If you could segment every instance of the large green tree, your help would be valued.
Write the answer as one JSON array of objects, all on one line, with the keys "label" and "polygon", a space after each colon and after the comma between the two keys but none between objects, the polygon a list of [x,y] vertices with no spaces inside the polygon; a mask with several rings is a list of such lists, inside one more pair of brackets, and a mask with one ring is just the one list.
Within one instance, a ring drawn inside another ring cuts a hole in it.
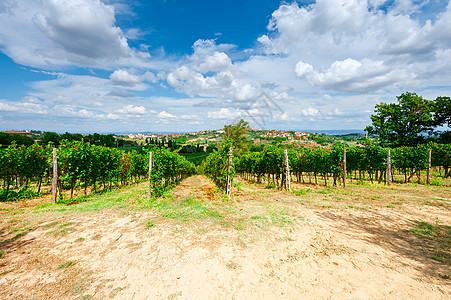
[{"label": "large green tree", "polygon": [[248,133],[249,123],[241,119],[234,124],[224,126],[224,139],[228,139],[232,140],[234,151],[234,156],[240,156],[248,150],[246,134]]},{"label": "large green tree", "polygon": [[443,109],[449,109],[449,98],[444,97],[440,97],[433,101],[425,99],[415,93],[407,92],[397,97],[397,103],[381,103],[376,105],[375,112],[371,117],[372,122],[372,126],[368,126],[364,129],[370,133],[379,135],[382,145],[395,147],[400,146],[410,146],[425,142],[432,136],[434,129],[441,126],[446,122],[449,122],[449,115]]}]

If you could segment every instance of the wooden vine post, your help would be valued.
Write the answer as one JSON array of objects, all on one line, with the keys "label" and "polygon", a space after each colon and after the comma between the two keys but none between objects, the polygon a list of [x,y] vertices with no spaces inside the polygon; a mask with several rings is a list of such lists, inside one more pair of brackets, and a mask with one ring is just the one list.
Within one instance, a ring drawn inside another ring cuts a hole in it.
[{"label": "wooden vine post", "polygon": [[285,169],[286,176],[286,180],[285,185],[286,183],[286,189],[291,192],[290,175],[289,163],[287,150],[285,147],[284,151],[285,163],[286,171]]},{"label": "wooden vine post", "polygon": [[53,169],[52,188],[52,201],[55,205],[57,202],[57,196],[58,178],[58,166],[57,153],[57,149],[55,148],[53,148]]},{"label": "wooden vine post", "polygon": [[388,185],[390,185],[392,181],[391,161],[391,151],[392,150],[388,149],[387,159],[387,163],[386,180]]},{"label": "wooden vine post", "polygon": [[227,175],[227,181],[226,194],[229,198],[231,191],[231,173],[230,175],[232,163],[233,157],[233,146],[231,145],[229,149],[229,157],[227,167],[228,168]]},{"label": "wooden vine post", "polygon": [[429,185],[431,180],[431,168],[432,154],[432,150],[430,149],[428,149],[428,160],[427,177],[427,185]]},{"label": "wooden vine post", "polygon": [[343,175],[343,188],[346,188],[347,170],[347,168],[346,163],[347,165],[346,158],[346,149],[343,149],[343,167],[342,171],[343,171],[342,177]]},{"label": "wooden vine post", "polygon": [[149,162],[148,179],[148,200],[151,200],[151,176],[153,160],[153,154],[151,150],[149,153]]}]

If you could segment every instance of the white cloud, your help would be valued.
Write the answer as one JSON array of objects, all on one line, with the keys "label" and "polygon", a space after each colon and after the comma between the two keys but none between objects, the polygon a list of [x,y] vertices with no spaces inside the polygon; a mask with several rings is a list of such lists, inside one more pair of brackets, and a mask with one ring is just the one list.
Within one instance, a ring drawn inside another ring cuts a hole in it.
[{"label": "white cloud", "polygon": [[230,110],[227,108],[222,108],[218,111],[207,112],[207,117],[213,119],[232,119],[240,117],[243,114],[238,110]]},{"label": "white cloud", "polygon": [[116,85],[127,86],[133,86],[141,82],[138,76],[129,73],[127,70],[119,69],[120,70],[116,70],[110,75],[110,79],[112,83]]},{"label": "white cloud", "polygon": [[165,111],[163,111],[161,112],[157,115],[159,117],[157,118],[164,119],[173,119],[177,117]]},{"label": "white cloud", "polygon": [[333,62],[329,68],[323,72],[316,71],[310,64],[299,61],[295,67],[295,72],[298,78],[307,80],[310,84],[321,87],[325,89],[353,93],[378,91],[377,90],[390,87],[400,81],[404,80],[413,79],[411,74],[402,70],[394,70],[384,65],[384,61],[378,61],[364,60],[362,62],[349,58],[345,60]]},{"label": "white cloud", "polygon": [[5,53],[19,63],[27,66],[51,68],[58,66],[74,65],[83,66],[102,66],[113,61],[130,56],[132,52],[121,29],[115,25],[115,6],[105,4],[98,0],[45,0],[41,1],[27,0],[10,0],[8,8],[0,11],[0,45]]},{"label": "white cloud", "polygon": [[212,55],[206,56],[203,61],[196,69],[202,72],[215,71],[224,71],[228,70],[232,68],[232,64],[231,60],[228,56],[228,55],[223,52],[219,52],[215,51]]},{"label": "white cloud", "polygon": [[115,16],[114,7],[110,5],[106,5],[102,2],[98,0],[44,0],[43,12],[35,14],[33,21],[36,25],[52,43],[57,49],[64,52],[64,54],[69,54],[68,59],[75,61],[88,62],[92,59],[114,59],[128,55],[130,51],[127,41],[121,29],[115,26]]},{"label": "white cloud", "polygon": [[143,106],[138,106],[128,105],[116,111],[117,112],[126,114],[130,114],[143,115],[147,113],[147,111],[145,107]]},{"label": "white cloud", "polygon": [[17,102],[5,101],[0,100],[0,111],[7,111],[12,112],[27,113],[44,115],[49,113],[49,109],[48,106],[42,103],[35,97],[26,96],[22,100]]},{"label": "white cloud", "polygon": [[319,110],[313,107],[306,107],[308,108],[303,108],[301,111],[302,115],[307,116],[317,116],[319,114]]},{"label": "white cloud", "polygon": [[180,118],[184,120],[189,120],[198,119],[198,116],[193,114],[192,115],[188,115],[184,114],[186,115],[182,115]]}]

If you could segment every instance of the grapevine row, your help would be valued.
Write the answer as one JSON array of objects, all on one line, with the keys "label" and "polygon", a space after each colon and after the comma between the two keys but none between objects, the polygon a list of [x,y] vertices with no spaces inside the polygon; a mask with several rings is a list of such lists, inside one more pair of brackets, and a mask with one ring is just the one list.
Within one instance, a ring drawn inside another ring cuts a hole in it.
[{"label": "grapevine row", "polygon": [[[305,148],[289,149],[288,153],[291,175],[295,175],[299,182],[312,181],[317,184],[319,180],[323,180],[327,186],[328,177],[333,179],[333,184],[336,185],[343,171],[343,149],[346,148],[347,158],[347,170],[349,177],[359,180],[384,181],[386,177],[388,149],[373,145],[362,147],[355,146],[349,147],[342,144],[335,144],[330,148]],[[391,150],[391,160],[393,169],[404,176],[404,182],[409,182],[415,175],[420,183],[420,172],[426,170],[429,164],[428,149],[432,149],[432,167],[443,167],[446,176],[450,175],[451,161],[451,145],[431,143],[414,147],[400,147]],[[268,146],[262,152],[250,152],[236,160],[236,171],[245,178],[259,182],[263,179],[276,186],[283,187],[285,180],[285,169],[283,149],[272,146]]]},{"label": "grapevine row", "polygon": [[232,182],[235,175],[235,169],[233,163],[229,166],[228,162],[229,160],[231,141],[226,140],[220,145],[218,150],[216,150],[206,158],[203,162],[201,166],[203,173],[208,177],[213,180],[217,187],[223,190],[227,189],[228,178]]},{"label": "grapevine row", "polygon": [[[144,149],[139,153],[135,151],[127,152],[118,149],[92,145],[83,141],[70,141],[64,140],[57,149],[58,154],[60,179],[63,187],[71,188],[71,198],[76,184],[84,185],[86,194],[87,187],[91,186],[95,191],[99,184],[104,189],[113,185],[126,185],[146,177],[149,169],[149,151],[153,153],[153,165],[150,179],[151,183],[152,195],[159,196],[166,187],[195,172],[195,166],[183,157],[166,149],[155,146]],[[37,193],[39,193],[43,182],[49,183],[51,178],[52,146],[43,147],[37,144],[29,146],[20,146],[12,145],[4,149],[0,149],[0,178],[4,184],[3,198],[7,200],[9,190],[12,185],[22,186],[26,190],[32,183],[36,183]]]}]

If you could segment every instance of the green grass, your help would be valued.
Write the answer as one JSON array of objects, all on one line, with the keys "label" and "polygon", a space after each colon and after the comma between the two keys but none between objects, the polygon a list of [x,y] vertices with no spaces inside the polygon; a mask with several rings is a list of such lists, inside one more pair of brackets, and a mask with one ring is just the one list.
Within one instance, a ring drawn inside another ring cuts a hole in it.
[{"label": "green grass", "polygon": [[293,190],[292,193],[298,196],[305,195],[310,192],[310,189],[301,189],[299,190]]},{"label": "green grass", "polygon": [[146,225],[147,230],[148,229],[151,228],[155,226],[155,222],[153,220],[149,220]]},{"label": "green grass", "polygon": [[60,221],[56,221],[43,225],[41,226],[45,228],[46,228],[54,226],[60,223],[58,222]]},{"label": "green grass", "polygon": [[416,222],[417,224],[414,228],[410,229],[410,233],[411,232],[416,236],[422,238],[426,236],[431,236],[434,232],[435,226],[427,222],[421,222],[423,221],[419,222]]},{"label": "green grass", "polygon": [[163,197],[158,199],[153,205],[161,214],[162,217],[177,220],[182,222],[186,222],[194,220],[200,220],[209,218],[217,220],[221,220],[224,218],[222,213],[221,213],[215,209],[213,204],[207,202],[200,199],[196,199],[195,197],[190,197],[183,199],[179,201],[174,200],[172,196],[167,194]]},{"label": "green grass", "polygon": [[62,269],[67,268],[76,264],[77,263],[70,261],[68,261],[62,264],[58,265],[57,269]]},{"label": "green grass", "polygon": [[442,225],[437,223],[436,225],[423,221],[416,221],[415,227],[409,230],[411,233],[424,242],[424,250],[429,257],[433,259],[449,266],[451,265],[451,226]]}]

